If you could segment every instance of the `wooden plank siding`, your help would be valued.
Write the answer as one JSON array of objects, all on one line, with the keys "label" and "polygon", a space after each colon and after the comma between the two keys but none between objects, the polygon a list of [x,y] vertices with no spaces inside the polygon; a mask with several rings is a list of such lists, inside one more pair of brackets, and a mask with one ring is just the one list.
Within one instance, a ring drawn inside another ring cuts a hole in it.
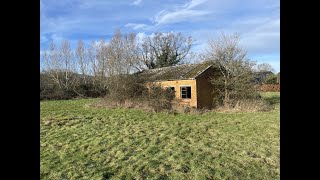
[{"label": "wooden plank siding", "polygon": [[197,97],[197,107],[200,108],[206,108],[210,109],[212,107],[213,93],[212,95],[213,89],[213,87],[211,83],[210,82],[210,77],[212,76],[213,72],[213,68],[210,68],[208,69],[197,77],[196,78]]}]

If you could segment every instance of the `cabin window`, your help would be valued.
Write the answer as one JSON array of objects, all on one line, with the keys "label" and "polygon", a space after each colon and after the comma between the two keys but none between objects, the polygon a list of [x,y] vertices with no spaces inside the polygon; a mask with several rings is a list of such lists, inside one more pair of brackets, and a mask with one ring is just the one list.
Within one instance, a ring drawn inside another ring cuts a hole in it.
[{"label": "cabin window", "polygon": [[189,86],[183,86],[185,87],[180,87],[181,94],[181,98],[184,99],[190,99],[191,97],[191,87]]}]

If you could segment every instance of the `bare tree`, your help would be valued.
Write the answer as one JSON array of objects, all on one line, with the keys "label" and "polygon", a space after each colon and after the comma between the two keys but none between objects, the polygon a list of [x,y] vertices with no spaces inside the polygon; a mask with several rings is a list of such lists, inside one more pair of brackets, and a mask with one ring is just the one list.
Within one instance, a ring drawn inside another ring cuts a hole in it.
[{"label": "bare tree", "polygon": [[247,52],[238,45],[240,38],[238,34],[226,35],[222,33],[222,36],[215,39],[209,40],[209,47],[204,57],[208,60],[212,61],[214,65],[218,70],[218,73],[213,76],[211,81],[214,87],[214,92],[216,95],[216,97],[221,97],[221,100],[226,107],[231,103],[230,99],[239,99],[244,98],[250,94],[249,90],[253,90],[253,86],[252,81],[253,75],[252,71],[255,63],[249,60],[246,56]]},{"label": "bare tree", "polygon": [[97,72],[98,72],[97,68],[96,51],[96,46],[95,48],[96,42],[94,41],[92,41],[88,49],[87,50],[87,57],[89,62],[89,66],[88,68],[89,74],[93,76],[93,77],[97,76]]},{"label": "bare tree", "polygon": [[266,63],[261,63],[263,64],[258,64],[256,67],[256,71],[259,72],[265,72],[269,71],[274,72],[275,70],[274,69],[270,64]]},{"label": "bare tree", "polygon": [[74,84],[76,79],[75,80],[74,74],[75,68],[75,64],[72,58],[73,58],[73,53],[70,47],[70,44],[68,40],[65,40],[61,42],[60,52],[59,50],[60,59],[62,66],[62,68],[61,68],[64,74],[63,83],[65,89],[67,90],[71,88]]},{"label": "bare tree", "polygon": [[99,77],[101,78],[106,76],[106,72],[107,64],[106,66],[107,60],[107,48],[104,40],[102,39],[99,41],[98,41],[95,47],[96,53],[96,58],[97,64],[96,68],[97,72],[96,72]]},{"label": "bare tree", "polygon": [[87,80],[86,77],[88,74],[88,68],[89,64],[88,62],[87,53],[84,44],[82,40],[79,40],[78,43],[75,54],[78,61],[80,73],[82,74],[82,79],[84,84],[87,84]]},{"label": "bare tree", "polygon": [[50,44],[49,50],[44,52],[42,57],[44,64],[44,68],[45,72],[49,75],[51,79],[59,88],[60,89],[65,89],[67,90],[71,88],[75,82],[74,74],[75,66],[75,65],[72,59],[72,55],[73,55],[69,42],[66,40],[61,43],[61,47],[57,48],[56,44],[52,41]]},{"label": "bare tree", "polygon": [[106,66],[105,58],[106,54],[105,49],[105,44],[104,40],[101,39],[100,41],[92,41],[86,51],[86,57],[87,69],[87,73],[90,77],[90,81],[86,81],[91,83],[92,85],[92,90],[99,93],[100,94],[104,94],[104,91],[105,93],[107,87],[106,80],[105,72]]},{"label": "bare tree", "polygon": [[150,69],[169,66],[175,65],[179,63],[184,60],[188,53],[191,48],[192,42],[192,38],[183,36],[181,33],[174,34],[176,33],[157,33],[152,37],[148,37],[144,38],[143,42],[140,48],[140,57],[142,62]]},{"label": "bare tree", "polygon": [[107,64],[108,68],[107,76],[112,76],[122,74],[127,74],[127,75],[134,72],[139,69],[137,64],[139,63],[137,50],[136,37],[134,33],[124,34],[123,35],[119,29],[117,29],[114,34],[107,46]]},{"label": "bare tree", "polygon": [[61,63],[59,59],[59,55],[58,50],[55,43],[52,41],[49,46],[49,50],[45,50],[42,57],[44,64],[44,71],[49,74],[50,77],[55,84],[61,89],[63,86],[61,79],[61,67],[62,67]]},{"label": "bare tree", "polygon": [[108,76],[112,76],[120,74],[124,74],[125,69],[124,66],[125,66],[124,61],[124,51],[122,37],[121,31],[118,29],[117,29],[114,34],[109,43],[107,47],[107,54]]},{"label": "bare tree", "polygon": [[138,55],[138,47],[136,41],[136,35],[133,33],[128,33],[130,34],[125,34],[123,38],[124,58],[126,66],[126,73],[128,74],[135,71],[139,71],[141,70],[140,66],[141,67]]}]

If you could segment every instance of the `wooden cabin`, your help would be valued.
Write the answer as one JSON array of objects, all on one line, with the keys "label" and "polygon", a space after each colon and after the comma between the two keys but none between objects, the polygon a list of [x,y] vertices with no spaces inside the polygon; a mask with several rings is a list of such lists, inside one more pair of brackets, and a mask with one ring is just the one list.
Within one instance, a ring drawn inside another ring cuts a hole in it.
[{"label": "wooden cabin", "polygon": [[189,64],[179,65],[168,67],[146,70],[140,73],[151,83],[155,83],[162,86],[164,88],[171,88],[175,93],[176,98],[179,99],[180,104],[185,106],[189,106],[195,108],[212,108],[212,102],[213,96],[212,94],[213,90],[212,86],[210,82],[210,78],[213,74],[213,68],[211,63],[205,62],[207,63],[195,64]]}]

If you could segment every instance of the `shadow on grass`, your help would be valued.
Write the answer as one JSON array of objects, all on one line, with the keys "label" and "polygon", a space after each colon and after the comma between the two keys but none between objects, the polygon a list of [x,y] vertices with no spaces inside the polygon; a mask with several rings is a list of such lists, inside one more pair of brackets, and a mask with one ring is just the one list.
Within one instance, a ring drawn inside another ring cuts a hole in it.
[{"label": "shadow on grass", "polygon": [[107,180],[111,179],[111,177],[115,175],[113,174],[115,173],[107,171],[105,172],[104,172],[102,176],[103,176],[102,179],[103,180]]}]

